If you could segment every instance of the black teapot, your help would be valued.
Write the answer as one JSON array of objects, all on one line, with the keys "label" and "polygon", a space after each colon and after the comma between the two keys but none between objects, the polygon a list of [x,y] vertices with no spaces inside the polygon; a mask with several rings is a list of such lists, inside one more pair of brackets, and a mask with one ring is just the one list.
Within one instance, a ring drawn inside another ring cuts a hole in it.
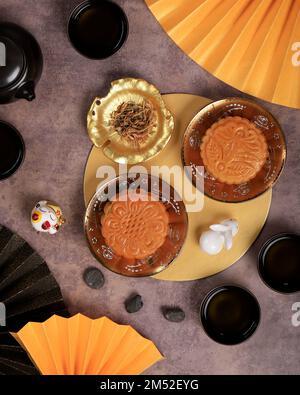
[{"label": "black teapot", "polygon": [[19,99],[25,99],[31,102],[35,97],[35,86],[41,76],[43,65],[43,59],[41,50],[39,45],[33,36],[23,28],[13,23],[0,23],[0,104],[9,103]]}]

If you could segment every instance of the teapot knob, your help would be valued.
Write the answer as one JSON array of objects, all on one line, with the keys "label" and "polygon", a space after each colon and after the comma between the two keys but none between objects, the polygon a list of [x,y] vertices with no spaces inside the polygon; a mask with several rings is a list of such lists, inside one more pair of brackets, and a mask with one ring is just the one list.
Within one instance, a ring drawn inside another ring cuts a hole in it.
[{"label": "teapot knob", "polygon": [[34,83],[33,81],[29,81],[22,85],[18,90],[16,96],[18,98],[25,99],[28,101],[32,101],[34,100],[36,96],[35,95]]}]

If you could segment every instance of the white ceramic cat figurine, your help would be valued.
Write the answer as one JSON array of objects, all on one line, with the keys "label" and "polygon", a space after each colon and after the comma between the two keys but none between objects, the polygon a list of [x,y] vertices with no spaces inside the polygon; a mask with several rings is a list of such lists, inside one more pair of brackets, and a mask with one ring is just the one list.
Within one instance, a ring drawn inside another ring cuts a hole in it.
[{"label": "white ceramic cat figurine", "polygon": [[202,233],[199,243],[202,250],[206,253],[210,255],[217,255],[223,250],[224,246],[228,250],[232,249],[234,235],[235,237],[238,232],[239,228],[237,220],[232,219],[228,219],[223,221],[219,224],[214,224],[210,226],[210,230]]},{"label": "white ceramic cat figurine", "polygon": [[48,233],[52,235],[57,233],[58,231],[65,222],[65,218],[63,216],[61,208],[57,204],[44,200],[38,202],[33,209],[31,215],[31,222],[34,229],[39,232]]}]

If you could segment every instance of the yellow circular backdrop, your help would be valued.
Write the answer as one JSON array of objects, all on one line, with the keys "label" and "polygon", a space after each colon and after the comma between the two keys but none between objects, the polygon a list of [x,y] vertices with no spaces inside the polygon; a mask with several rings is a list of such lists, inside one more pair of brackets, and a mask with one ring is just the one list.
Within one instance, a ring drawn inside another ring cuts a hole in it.
[{"label": "yellow circular backdrop", "polygon": [[[267,218],[271,204],[272,194],[271,190],[261,196],[248,202],[231,204],[219,202],[203,196],[203,210],[196,212],[189,212],[189,228],[187,238],[183,248],[178,258],[164,271],[154,277],[161,280],[178,281],[185,281],[199,279],[215,274],[229,267],[243,256],[251,246],[258,236]],[[160,166],[165,165],[170,167],[176,165],[181,166],[181,147],[183,134],[188,124],[200,109],[210,102],[209,99],[197,96],[184,94],[170,94],[163,97],[168,108],[173,114],[175,118],[175,132],[167,146],[161,153],[154,158],[141,165],[150,170],[151,166]],[[233,248],[229,251],[222,251],[218,256],[208,256],[199,249],[199,238],[202,232],[208,229],[209,225],[229,218],[234,218],[238,220],[240,228],[238,235],[234,239]],[[84,178],[84,197],[86,205],[94,194],[101,180],[99,172],[102,166],[112,165],[117,171],[119,165],[111,161],[105,156],[100,148],[93,147],[87,161]]]}]

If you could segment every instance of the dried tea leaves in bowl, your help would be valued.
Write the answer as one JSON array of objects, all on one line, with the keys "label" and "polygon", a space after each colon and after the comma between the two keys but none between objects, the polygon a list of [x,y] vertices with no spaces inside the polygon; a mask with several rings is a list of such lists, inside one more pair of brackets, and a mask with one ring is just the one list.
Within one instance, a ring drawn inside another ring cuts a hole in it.
[{"label": "dried tea leaves in bowl", "polygon": [[151,102],[145,100],[141,103],[136,103],[132,101],[124,102],[118,106],[118,108],[112,113],[111,117],[110,126],[122,137],[135,144],[139,144],[145,141],[156,125],[157,121],[157,115]]}]

